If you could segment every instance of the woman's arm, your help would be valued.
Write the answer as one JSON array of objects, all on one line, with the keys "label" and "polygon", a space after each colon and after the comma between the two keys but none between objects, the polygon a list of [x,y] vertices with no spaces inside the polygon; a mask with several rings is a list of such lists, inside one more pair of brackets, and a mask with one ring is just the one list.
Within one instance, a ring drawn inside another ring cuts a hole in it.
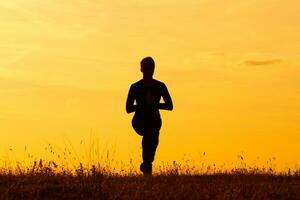
[{"label": "woman's arm", "polygon": [[163,84],[162,91],[162,95],[164,102],[165,103],[159,103],[159,109],[168,110],[173,110],[173,103],[171,97],[165,84]]},{"label": "woman's arm", "polygon": [[128,93],[126,104],[126,112],[128,113],[135,112],[136,110],[136,105],[134,105],[135,95],[134,96],[134,91],[132,85],[131,86]]}]

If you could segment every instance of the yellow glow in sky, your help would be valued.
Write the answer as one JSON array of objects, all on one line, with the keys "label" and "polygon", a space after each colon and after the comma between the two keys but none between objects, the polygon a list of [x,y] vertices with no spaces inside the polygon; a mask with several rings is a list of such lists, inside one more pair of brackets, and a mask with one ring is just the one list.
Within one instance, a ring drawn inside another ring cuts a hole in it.
[{"label": "yellow glow in sky", "polygon": [[270,158],[276,157],[276,164],[281,167],[297,167],[299,163],[300,119],[300,2],[296,0],[247,0],[223,0],[153,1],[131,0],[127,1],[65,0],[12,0],[8,1],[0,0],[0,7],[0,142],[0,158],[16,160],[24,156],[24,147],[34,155],[43,155],[45,146],[51,143],[62,149],[69,143],[73,144],[73,151],[87,151],[80,147],[81,140],[88,142],[91,135],[99,138],[102,148],[114,148],[116,160],[140,159],[141,139],[133,130],[130,123],[132,116],[125,113],[125,101],[130,84],[140,79],[139,62],[144,56],[152,56],[156,62],[155,78],[166,83],[174,101],[174,112],[162,111],[163,125],[160,135],[160,143],[157,151],[156,162],[178,160],[182,159],[185,155],[196,161],[206,152],[206,162],[229,165],[237,161],[237,155],[243,154],[248,163],[263,162]]}]

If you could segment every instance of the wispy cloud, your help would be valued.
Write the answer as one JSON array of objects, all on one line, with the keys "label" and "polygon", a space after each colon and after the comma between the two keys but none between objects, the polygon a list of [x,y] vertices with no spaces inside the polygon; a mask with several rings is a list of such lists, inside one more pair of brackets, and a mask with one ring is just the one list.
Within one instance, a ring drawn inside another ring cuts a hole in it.
[{"label": "wispy cloud", "polygon": [[249,60],[245,61],[245,65],[246,64],[250,66],[254,66],[267,65],[275,64],[283,62],[283,60],[279,59],[271,59],[267,60]]}]

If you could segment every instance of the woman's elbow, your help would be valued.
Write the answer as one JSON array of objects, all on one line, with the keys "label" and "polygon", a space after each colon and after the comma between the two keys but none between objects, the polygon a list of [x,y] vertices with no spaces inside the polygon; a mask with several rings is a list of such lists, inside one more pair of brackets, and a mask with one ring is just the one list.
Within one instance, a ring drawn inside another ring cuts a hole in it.
[{"label": "woman's elbow", "polygon": [[128,114],[134,112],[135,111],[135,107],[133,106],[128,106],[127,108],[126,106],[126,111]]},{"label": "woman's elbow", "polygon": [[171,104],[170,103],[169,108],[168,110],[172,111],[173,109],[173,104]]}]

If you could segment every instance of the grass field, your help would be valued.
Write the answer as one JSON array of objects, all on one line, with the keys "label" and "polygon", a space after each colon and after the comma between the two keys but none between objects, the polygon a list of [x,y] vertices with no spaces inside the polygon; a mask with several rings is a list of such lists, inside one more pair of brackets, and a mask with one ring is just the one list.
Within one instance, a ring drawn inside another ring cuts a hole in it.
[{"label": "grass field", "polygon": [[205,199],[209,200],[214,199],[286,199],[291,200],[296,199],[300,199],[300,175],[297,171],[278,174],[276,174],[270,170],[266,171],[257,169],[253,170],[241,169],[236,169],[229,171],[216,171],[211,173],[193,174],[183,172],[179,173],[178,169],[170,168],[164,171],[158,172],[151,177],[144,177],[137,172],[121,173],[112,173],[102,168],[93,166],[89,169],[79,166],[75,171],[63,170],[57,170],[58,166],[53,163],[43,164],[41,160],[40,163],[35,163],[32,167],[25,170],[20,169],[16,171],[6,170],[0,170],[0,199],[112,199],[110,200],[125,199],[131,200],[138,199],[152,199],[156,200],[163,199],[182,199],[186,200]]}]

